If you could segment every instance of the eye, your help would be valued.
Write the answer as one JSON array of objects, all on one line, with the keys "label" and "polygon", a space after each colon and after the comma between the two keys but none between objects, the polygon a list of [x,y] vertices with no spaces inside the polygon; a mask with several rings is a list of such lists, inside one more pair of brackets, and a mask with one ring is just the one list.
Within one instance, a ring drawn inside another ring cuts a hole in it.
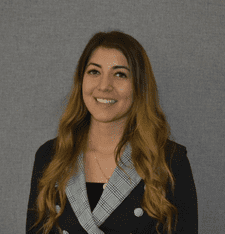
[{"label": "eye", "polygon": [[[88,70],[88,74],[91,74],[93,71],[95,76],[96,73],[94,72],[98,72],[98,71],[94,69],[89,71]],[[121,72],[118,72],[115,74],[119,74],[125,77],[122,78],[127,78],[126,74]]]},{"label": "eye", "polygon": [[91,70],[87,73],[90,74],[92,74],[90,73],[94,71],[95,73],[96,71],[99,72],[96,70]]},{"label": "eye", "polygon": [[126,74],[122,73],[123,72],[119,72],[115,74],[121,74],[125,77],[123,78],[127,78]]}]

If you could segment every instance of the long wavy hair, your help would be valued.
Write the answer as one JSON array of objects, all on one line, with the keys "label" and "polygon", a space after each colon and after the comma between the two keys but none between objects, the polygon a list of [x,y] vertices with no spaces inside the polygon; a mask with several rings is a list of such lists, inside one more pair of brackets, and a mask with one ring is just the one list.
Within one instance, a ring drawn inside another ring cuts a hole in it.
[{"label": "long wavy hair", "polygon": [[[62,231],[58,224],[58,219],[63,212],[66,202],[66,195],[65,191],[66,185],[74,172],[71,168],[76,168],[77,159],[87,142],[91,116],[84,102],[82,95],[82,85],[84,73],[89,60],[93,52],[99,47],[116,49],[122,52],[126,58],[131,69],[133,92],[133,103],[127,119],[122,137],[114,152],[116,165],[124,171],[118,164],[118,159],[124,145],[129,141],[132,147],[132,158],[136,170],[145,183],[146,187],[141,203],[142,207],[147,214],[158,221],[156,227],[157,233],[160,234],[158,228],[160,224],[163,225],[163,230],[170,234],[173,228],[173,215],[176,214],[176,227],[178,210],[166,197],[168,183],[169,181],[174,195],[175,179],[172,172],[166,162],[165,155],[165,148],[167,141],[171,135],[170,128],[165,115],[160,107],[157,86],[150,61],[144,49],[137,40],[121,31],[120,30],[108,32],[99,32],[93,35],[86,46],[78,62],[74,75],[74,82],[70,91],[68,103],[59,121],[54,157],[44,171],[43,175],[38,185],[39,193],[36,202],[38,215],[38,219],[32,228],[38,224],[47,214],[47,221],[42,225],[43,233],[48,234],[55,224],[60,232]],[[61,209],[58,214],[55,206],[57,193],[60,199]],[[57,181],[58,187],[54,188]]]}]

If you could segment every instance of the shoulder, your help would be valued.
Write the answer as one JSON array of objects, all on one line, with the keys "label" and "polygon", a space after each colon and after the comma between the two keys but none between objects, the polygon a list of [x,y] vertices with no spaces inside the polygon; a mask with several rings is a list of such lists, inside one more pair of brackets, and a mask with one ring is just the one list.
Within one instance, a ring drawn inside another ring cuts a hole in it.
[{"label": "shoulder", "polygon": [[166,145],[165,149],[167,154],[172,154],[181,152],[179,153],[185,153],[186,151],[186,147],[175,142],[168,139]]},{"label": "shoulder", "polygon": [[[165,152],[166,152],[166,160],[169,167],[173,175],[176,182],[177,190],[177,194],[183,194],[185,190],[188,195],[189,191],[196,191],[193,175],[191,165],[187,155],[187,151],[186,147],[175,142],[169,141],[168,141]],[[196,196],[195,193],[194,196]]]},{"label": "shoulder", "polygon": [[169,140],[167,140],[167,143],[165,147],[165,153],[166,161],[170,168],[171,169],[174,171],[178,170],[179,167],[183,166],[190,167],[189,158],[188,160],[187,153],[187,148],[184,146],[173,141]]},{"label": "shoulder", "polygon": [[38,149],[35,155],[34,166],[38,168],[39,170],[43,170],[51,161],[53,157],[55,152],[56,140],[58,138],[54,138],[54,139],[49,140],[41,145]]},{"label": "shoulder", "polygon": [[49,154],[53,153],[53,152],[55,149],[56,143],[56,139],[58,138],[53,138],[55,139],[51,139],[47,141],[40,146],[37,151],[37,153]]}]

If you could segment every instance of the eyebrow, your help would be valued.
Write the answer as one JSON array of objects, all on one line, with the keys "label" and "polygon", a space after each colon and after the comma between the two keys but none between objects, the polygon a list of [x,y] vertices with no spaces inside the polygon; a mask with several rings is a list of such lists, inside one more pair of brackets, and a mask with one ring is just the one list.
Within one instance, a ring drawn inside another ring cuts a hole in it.
[{"label": "eyebrow", "polygon": [[[128,70],[129,71],[131,70],[125,66],[117,66],[119,65],[111,67],[114,69],[114,70],[120,68],[124,68]],[[101,68],[101,65],[94,63],[89,63],[88,67],[90,65],[94,65]]]}]

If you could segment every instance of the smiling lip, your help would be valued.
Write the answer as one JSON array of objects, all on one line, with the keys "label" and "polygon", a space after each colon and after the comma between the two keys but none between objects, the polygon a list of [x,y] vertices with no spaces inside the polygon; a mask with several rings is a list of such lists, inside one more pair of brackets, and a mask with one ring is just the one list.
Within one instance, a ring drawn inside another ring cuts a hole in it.
[{"label": "smiling lip", "polygon": [[98,99],[104,99],[109,100],[113,100],[118,101],[116,99],[112,98],[105,98],[98,97],[94,98],[97,100]]}]

